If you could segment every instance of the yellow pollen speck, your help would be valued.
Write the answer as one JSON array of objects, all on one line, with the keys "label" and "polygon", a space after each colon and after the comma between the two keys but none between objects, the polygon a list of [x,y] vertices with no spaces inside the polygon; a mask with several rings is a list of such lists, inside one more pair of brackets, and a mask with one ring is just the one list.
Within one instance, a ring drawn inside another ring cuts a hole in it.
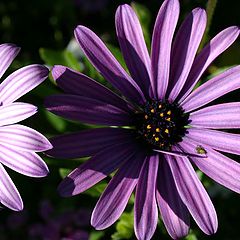
[{"label": "yellow pollen speck", "polygon": [[169,131],[168,129],[167,129],[165,129],[165,133],[167,133],[168,135]]},{"label": "yellow pollen speck", "polygon": [[160,128],[156,128],[156,132],[160,132]]},{"label": "yellow pollen speck", "polygon": [[147,129],[151,129],[151,125],[147,125]]},{"label": "yellow pollen speck", "polygon": [[159,141],[159,137],[155,137],[155,141]]},{"label": "yellow pollen speck", "polygon": [[171,115],[171,111],[170,109],[167,113],[167,115]]},{"label": "yellow pollen speck", "polygon": [[148,115],[145,115],[144,118],[147,119],[148,119]]},{"label": "yellow pollen speck", "polygon": [[159,109],[163,107],[162,106],[161,104],[157,107],[159,107]]},{"label": "yellow pollen speck", "polygon": [[171,121],[171,118],[170,117],[165,120],[170,121]]},{"label": "yellow pollen speck", "polygon": [[163,147],[164,145],[164,143],[162,143],[161,142],[160,147]]},{"label": "yellow pollen speck", "polygon": [[153,134],[153,137],[157,136],[155,135],[157,134]]},{"label": "yellow pollen speck", "polygon": [[163,117],[165,115],[162,113],[160,113],[160,117]]},{"label": "yellow pollen speck", "polygon": [[151,113],[154,113],[154,109],[151,109]]}]

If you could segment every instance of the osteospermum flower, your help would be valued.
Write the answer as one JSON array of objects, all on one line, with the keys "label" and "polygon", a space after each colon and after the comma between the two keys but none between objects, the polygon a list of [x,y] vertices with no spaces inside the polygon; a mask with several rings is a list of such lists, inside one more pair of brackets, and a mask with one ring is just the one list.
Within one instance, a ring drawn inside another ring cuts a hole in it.
[{"label": "osteospermum flower", "polygon": [[[17,123],[33,115],[37,112],[37,108],[30,104],[19,102],[15,102],[16,100],[43,82],[48,77],[48,69],[41,65],[32,65],[22,68],[9,75],[0,85],[0,202],[7,207],[13,210],[18,211],[23,209],[23,203],[20,194],[3,166],[4,165],[24,175],[34,177],[42,177],[48,175],[48,169],[44,161],[34,152],[39,152],[47,150],[52,147],[48,140],[38,132],[28,127],[15,123]],[[0,44],[0,79],[21,49],[12,44]]]},{"label": "osteospermum flower", "polygon": [[54,147],[48,154],[60,158],[72,158],[90,156],[89,160],[81,165],[68,175],[58,187],[62,196],[71,196],[83,192],[116,170],[117,171],[100,198],[92,214],[91,223],[97,229],[107,228],[117,220],[123,212],[132,193],[135,189],[134,222],[135,233],[138,239],[150,239],[155,231],[158,219],[158,208],[168,233],[175,239],[187,235],[189,230],[190,214],[205,234],[214,234],[217,229],[217,217],[213,204],[193,168],[192,163],[207,175],[219,183],[236,192],[240,192],[240,165],[220,152],[240,154],[240,135],[224,132],[215,129],[240,128],[240,102],[228,103],[202,107],[223,95],[240,87],[240,66],[234,67],[220,74],[193,91],[194,87],[203,73],[215,58],[230,46],[239,35],[239,27],[227,28],[212,39],[198,55],[197,51],[206,26],[206,12],[199,8],[193,10],[186,18],[173,38],[179,15],[179,0],[165,0],[159,11],[154,28],[150,57],[148,52],[137,16],[129,5],[123,5],[118,8],[116,15],[116,30],[121,49],[132,78],[127,74],[99,38],[90,29],[79,25],[75,30],[75,36],[83,51],[94,66],[116,89],[115,93],[86,76],[63,66],[55,66],[52,71],[53,77],[66,94],[51,96],[46,99],[46,107],[52,112],[60,116],[86,123],[108,126],[55,137],[51,141]]}]

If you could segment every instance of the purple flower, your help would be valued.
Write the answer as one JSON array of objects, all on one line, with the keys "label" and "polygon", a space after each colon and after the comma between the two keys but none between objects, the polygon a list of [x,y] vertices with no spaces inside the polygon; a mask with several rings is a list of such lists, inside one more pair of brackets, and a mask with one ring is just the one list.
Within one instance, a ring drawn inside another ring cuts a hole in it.
[{"label": "purple flower", "polygon": [[[46,67],[39,65],[32,65],[22,68],[9,75],[0,85],[0,202],[7,207],[13,210],[18,211],[23,209],[23,203],[20,194],[3,166],[4,165],[24,175],[34,177],[45,177],[48,173],[48,169],[45,163],[35,152],[40,152],[50,149],[52,146],[45,137],[36,131],[28,127],[16,123],[28,118],[37,112],[37,108],[30,104],[15,101],[44,81],[48,75],[48,70]],[[0,44],[0,79],[21,49],[12,44]]]},{"label": "purple flower", "polygon": [[240,165],[218,151],[240,155],[240,135],[216,130],[217,129],[240,128],[240,103],[227,103],[200,108],[234,89],[240,88],[240,66],[234,67],[220,74],[193,91],[195,85],[212,61],[233,43],[239,35],[239,27],[230,27],[221,32],[197,55],[197,51],[206,26],[206,12],[199,8],[193,10],[183,22],[174,39],[173,38],[179,15],[179,0],[165,0],[159,11],[153,33],[151,57],[149,55],[138,18],[130,6],[124,4],[118,8],[116,15],[116,26],[119,43],[131,76],[127,74],[103,43],[92,31],[82,25],[75,28],[75,36],[83,51],[94,66],[117,90],[116,94],[88,77],[63,66],[55,66],[52,71],[53,77],[66,94],[51,96],[46,99],[46,106],[51,112],[69,119],[87,123],[108,126],[55,137],[51,141],[54,147],[48,154],[59,158],[74,158],[86,156],[92,157],[73,171],[58,187],[62,196],[71,196],[83,192],[116,170],[117,171],[100,198],[92,214],[91,223],[97,229],[105,229],[114,223],[123,212],[131,195],[135,189],[134,229],[138,239],[150,239],[154,234],[157,224],[159,207],[161,216],[169,234],[175,239],[188,235],[191,215],[205,234],[212,234],[216,232],[218,223],[214,207],[206,191],[195,173],[192,163],[207,175],[219,183],[236,192],[240,192]]}]

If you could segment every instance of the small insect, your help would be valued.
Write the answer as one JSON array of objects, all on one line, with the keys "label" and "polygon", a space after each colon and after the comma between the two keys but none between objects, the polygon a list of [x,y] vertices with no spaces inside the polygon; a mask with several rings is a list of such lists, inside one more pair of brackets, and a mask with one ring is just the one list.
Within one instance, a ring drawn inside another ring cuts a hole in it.
[{"label": "small insect", "polygon": [[200,145],[199,144],[196,148],[196,152],[199,154],[207,154],[207,151]]}]

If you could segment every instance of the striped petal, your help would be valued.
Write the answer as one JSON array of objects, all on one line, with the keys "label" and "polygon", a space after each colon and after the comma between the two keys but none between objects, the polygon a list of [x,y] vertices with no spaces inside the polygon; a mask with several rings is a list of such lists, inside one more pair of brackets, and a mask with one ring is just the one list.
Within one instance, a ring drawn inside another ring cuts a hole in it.
[{"label": "striped petal", "polygon": [[15,171],[27,176],[34,177],[43,177],[47,175],[49,171],[47,166],[45,163],[36,153],[32,152],[26,152],[18,150],[16,150],[7,146],[1,145],[0,148],[0,162]]},{"label": "striped petal", "polygon": [[215,59],[223,52],[232,45],[237,38],[238,38],[240,31],[239,27],[233,26],[222,31],[213,38],[202,50],[199,54],[194,61],[193,65],[187,80],[179,96],[179,98],[181,97],[180,101],[178,102],[182,102],[189,94],[193,89],[196,84],[197,83],[204,72]]},{"label": "striped petal", "polygon": [[36,131],[28,127],[22,125],[14,124],[16,125],[12,125],[1,127],[0,130],[0,144],[4,145],[25,151],[34,151],[39,152],[47,150],[51,148],[52,146],[49,142],[43,135]]},{"label": "striped petal", "polygon": [[0,202],[4,205],[12,210],[17,211],[19,211],[23,209],[23,203],[20,195],[17,189],[6,171],[2,165],[1,163],[0,166]]},{"label": "striped petal", "polygon": [[121,215],[124,210],[133,191],[137,183],[141,168],[146,155],[145,153],[140,152],[133,155],[132,159],[125,163],[121,167],[116,174],[112,179],[98,201],[94,209],[92,216],[91,223],[97,230],[101,230],[106,228],[112,225]]},{"label": "striped petal", "polygon": [[227,93],[237,89],[240,88],[240,66],[236,66],[222,73],[210,80],[205,83],[199,87],[194,91],[185,99],[181,105],[185,110],[185,112],[189,112],[198,108],[222,96]]},{"label": "striped petal", "polygon": [[153,33],[151,58],[152,72],[153,78],[152,82],[153,90],[155,89],[154,97],[158,97],[159,99],[163,99],[167,90],[168,83],[169,79],[170,65],[170,60],[172,40],[177,23],[179,15],[179,0],[165,0],[160,9],[156,20]]},{"label": "striped petal", "polygon": [[159,162],[158,155],[153,155],[153,156],[146,158],[142,167],[141,171],[137,185],[136,192],[134,210],[134,227],[135,233],[138,239],[139,240],[150,240],[155,232],[157,226],[158,214],[156,199],[155,193],[156,189],[156,182]]},{"label": "striped petal", "polygon": [[225,129],[240,128],[240,102],[235,102],[231,103],[227,103],[215,105],[201,109],[201,110],[194,112],[190,114],[191,126],[196,127],[204,128],[219,129]]},{"label": "striped petal", "polygon": [[45,107],[51,112],[55,114],[71,120],[79,121],[90,124],[106,125],[115,126],[129,125],[133,118],[128,113],[121,109],[117,107],[107,103],[89,98],[81,96],[66,94],[56,95],[48,96],[45,100]]},{"label": "striped petal", "polygon": [[164,158],[160,162],[158,175],[156,196],[158,204],[162,219],[170,236],[174,239],[179,239],[187,235],[189,230],[190,224],[190,216],[188,211],[186,207],[183,203],[179,195],[170,169]]},{"label": "striped petal", "polygon": [[62,158],[66,159],[71,158],[76,158],[95,155],[96,153],[109,146],[131,141],[134,141],[134,135],[132,131],[124,129],[116,128],[100,128],[96,129],[90,129],[79,132],[57,136],[49,140],[53,146],[53,148],[47,151],[46,154],[53,157],[58,158]]},{"label": "striped petal", "polygon": [[151,66],[150,62],[150,58],[145,42],[143,34],[142,29],[137,16],[132,8],[129,5],[125,4],[120,6],[119,6],[116,12],[115,21],[116,29],[119,43],[126,63],[131,74],[133,78],[141,88],[145,95],[149,97],[149,93],[153,90],[151,89],[150,80],[151,72],[150,70]]},{"label": "striped petal", "polygon": [[87,28],[83,26],[78,26],[75,30],[75,37],[81,47],[83,51],[90,61],[95,67],[103,76],[105,78],[114,86],[125,96],[133,101],[138,103],[142,103],[145,99],[143,94],[141,90],[134,80],[129,76],[118,62],[104,44],[97,35]]},{"label": "striped petal", "polygon": [[26,119],[33,115],[37,112],[37,107],[34,106],[30,104],[29,104],[17,102],[7,105],[0,106],[0,126],[8,125],[16,123]]},{"label": "striped petal", "polygon": [[7,77],[0,85],[0,98],[3,105],[6,104],[11,103],[30,91],[44,81],[48,76],[48,69],[45,67],[41,65],[29,65],[31,66],[24,67],[16,71]]},{"label": "striped petal", "polygon": [[173,175],[177,189],[181,198],[183,202],[187,207],[196,222],[203,232],[209,235],[215,233],[217,229],[218,225],[217,217],[216,212],[212,203],[206,191],[197,176],[191,164],[186,157],[176,157],[174,158],[170,156],[166,156],[166,159],[169,165]]},{"label": "striped petal", "polygon": [[170,91],[169,100],[174,101],[180,92],[188,76],[190,71],[197,51],[205,30],[207,21],[206,11],[200,8],[196,8],[189,14],[181,26],[175,38],[171,55],[171,72],[170,76],[171,82],[169,83]]},{"label": "striped petal", "polygon": [[0,78],[2,77],[5,72],[17,55],[19,53],[20,49],[20,48],[13,44],[12,44],[6,43],[8,44],[1,44],[0,47]]}]

